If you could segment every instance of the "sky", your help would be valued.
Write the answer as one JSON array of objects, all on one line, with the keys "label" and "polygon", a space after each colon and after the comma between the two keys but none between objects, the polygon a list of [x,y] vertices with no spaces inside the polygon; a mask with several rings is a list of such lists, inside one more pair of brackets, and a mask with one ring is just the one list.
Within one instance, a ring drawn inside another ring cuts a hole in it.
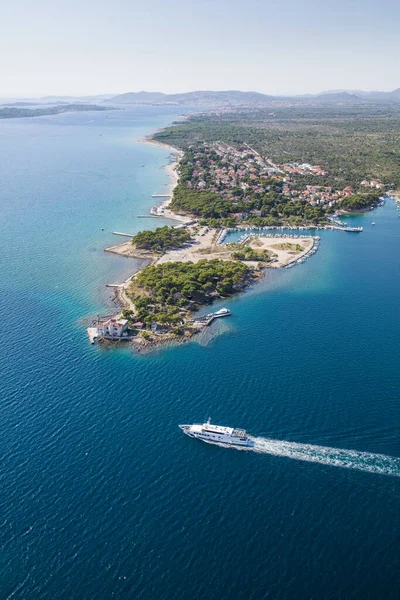
[{"label": "sky", "polygon": [[42,0],[18,0],[18,2],[2,2],[0,9],[0,97],[23,97],[27,96],[113,94],[143,90],[173,93],[204,89],[215,90],[236,89],[274,94],[299,94],[341,89],[392,90],[400,87],[400,0],[392,0],[231,0]]}]

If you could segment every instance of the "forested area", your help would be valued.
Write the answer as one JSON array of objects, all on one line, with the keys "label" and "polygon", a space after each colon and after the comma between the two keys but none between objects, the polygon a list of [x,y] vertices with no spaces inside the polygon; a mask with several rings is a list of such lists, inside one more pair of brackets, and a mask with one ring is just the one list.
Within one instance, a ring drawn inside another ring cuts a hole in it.
[{"label": "forested area", "polygon": [[226,200],[222,199],[220,195],[215,192],[202,191],[186,188],[182,183],[175,187],[173,197],[170,208],[176,212],[183,211],[204,218],[218,219],[222,217],[228,217],[232,210],[232,203]]},{"label": "forested area", "polygon": [[[303,200],[292,202],[289,198],[282,195],[278,189],[280,184],[276,183],[271,191],[256,195],[251,201],[245,200],[243,190],[238,189],[235,203],[222,199],[217,193],[190,189],[181,184],[175,188],[171,207],[176,212],[183,211],[201,217],[202,222],[215,226],[235,226],[236,222],[235,214],[241,214],[244,222],[257,226],[274,226],[286,223],[292,225],[301,225],[305,223],[313,224],[326,222],[326,212],[319,206],[313,206]],[[251,214],[252,209],[260,211],[259,215]]]},{"label": "forested area", "polygon": [[249,246],[244,246],[236,251],[232,253],[232,258],[236,260],[247,261],[251,261],[268,262],[272,259],[272,254],[266,249],[262,250],[258,250],[254,249]]},{"label": "forested area", "polygon": [[171,249],[180,248],[184,246],[191,241],[190,233],[185,229],[175,229],[174,227],[162,226],[153,231],[147,230],[140,232],[133,237],[132,243],[136,248],[150,251],[158,253],[162,253]]},{"label": "forested area", "polygon": [[133,283],[132,297],[136,310],[136,318],[148,325],[154,322],[165,324],[177,324],[183,321],[184,314],[181,309],[189,308],[193,310],[196,306],[209,303],[214,298],[221,296],[228,296],[244,288],[252,276],[252,270],[239,261],[224,261],[216,259],[212,260],[201,260],[196,263],[188,262],[173,262],[150,266],[139,272]]},{"label": "forested area", "polygon": [[371,193],[359,194],[354,194],[342,199],[341,205],[343,209],[354,210],[362,210],[366,208],[374,206],[379,200],[380,192],[369,192]]},{"label": "forested area", "polygon": [[184,149],[198,140],[211,141],[219,140],[233,145],[248,144],[264,157],[268,157],[278,163],[293,161],[319,164],[329,172],[329,176],[320,179],[321,184],[342,187],[349,185],[357,187],[362,179],[379,179],[389,186],[400,187],[400,107],[396,105],[383,105],[376,104],[363,106],[271,108],[246,112],[238,112],[192,116],[188,121],[175,124],[154,135],[156,140]]}]

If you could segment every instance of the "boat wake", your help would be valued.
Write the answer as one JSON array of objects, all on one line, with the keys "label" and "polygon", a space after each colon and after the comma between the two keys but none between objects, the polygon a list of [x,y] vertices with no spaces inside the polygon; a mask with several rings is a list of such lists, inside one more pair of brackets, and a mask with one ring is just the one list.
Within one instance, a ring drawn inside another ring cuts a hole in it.
[{"label": "boat wake", "polygon": [[392,457],[387,455],[328,447],[309,444],[305,444],[280,440],[248,436],[253,445],[249,447],[242,447],[219,443],[215,443],[220,446],[255,452],[257,453],[289,458],[297,460],[344,468],[385,475],[400,477],[400,458]]}]

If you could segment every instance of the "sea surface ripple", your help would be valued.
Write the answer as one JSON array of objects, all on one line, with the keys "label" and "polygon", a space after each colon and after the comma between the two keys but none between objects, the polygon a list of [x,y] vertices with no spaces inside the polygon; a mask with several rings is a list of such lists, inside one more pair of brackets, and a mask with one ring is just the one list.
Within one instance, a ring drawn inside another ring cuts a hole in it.
[{"label": "sea surface ripple", "polygon": [[[126,110],[1,121],[0,319],[3,325],[0,352],[2,380],[0,410],[0,598],[74,599],[129,598],[143,600],[180,598],[237,599],[395,599],[400,588],[398,543],[400,531],[399,427],[400,351],[400,221],[393,200],[372,213],[351,219],[365,228],[361,235],[323,231],[319,252],[302,265],[289,270],[268,270],[264,279],[244,294],[217,304],[231,309],[232,317],[214,325],[200,341],[142,356],[128,348],[106,349],[88,344],[84,319],[115,309],[107,284],[122,281],[139,265],[102,251],[116,241],[113,230],[135,231],[161,222],[137,218],[149,210],[152,194],[164,192],[169,182],[163,169],[170,151],[135,141],[178,118],[176,108],[138,107]],[[177,424],[201,422],[210,415],[216,423],[246,428],[256,439],[258,452],[235,452],[187,438]]]}]

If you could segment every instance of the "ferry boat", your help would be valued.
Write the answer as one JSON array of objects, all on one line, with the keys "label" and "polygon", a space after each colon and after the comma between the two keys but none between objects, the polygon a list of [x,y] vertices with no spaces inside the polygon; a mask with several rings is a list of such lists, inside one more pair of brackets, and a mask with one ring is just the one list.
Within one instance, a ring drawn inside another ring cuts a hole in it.
[{"label": "ferry boat", "polygon": [[221,443],[229,445],[248,446],[253,446],[253,442],[252,442],[244,429],[240,429],[222,426],[211,424],[211,420],[210,419],[205,423],[201,424],[183,425],[179,425],[183,432],[190,437],[196,438],[207,442],[216,443]]}]

